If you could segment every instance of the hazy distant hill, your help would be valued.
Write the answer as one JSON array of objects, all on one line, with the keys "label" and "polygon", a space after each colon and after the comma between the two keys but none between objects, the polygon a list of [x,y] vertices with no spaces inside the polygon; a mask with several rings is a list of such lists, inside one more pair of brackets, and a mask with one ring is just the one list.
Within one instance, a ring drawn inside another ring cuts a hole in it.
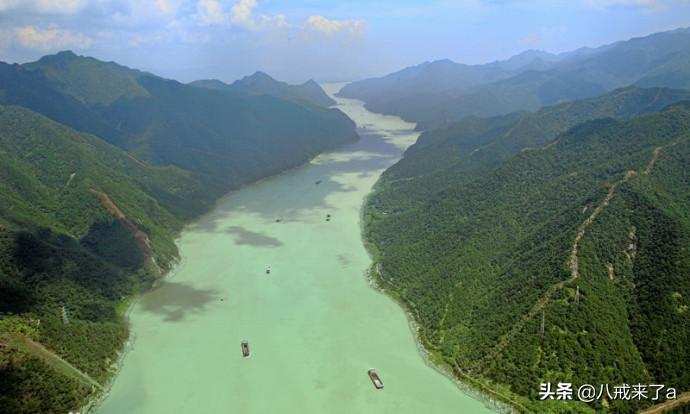
[{"label": "hazy distant hill", "polygon": [[114,363],[128,335],[123,312],[132,294],[149,288],[178,258],[174,239],[186,221],[208,210],[219,196],[244,183],[299,165],[321,152],[357,139],[354,123],[340,111],[290,99],[241,91],[218,91],[186,85],[111,63],[64,52],[24,65],[0,64],[0,412],[18,414],[77,412],[87,400],[100,392],[94,383],[106,384],[113,373]]},{"label": "hazy distant hill", "polygon": [[320,106],[328,107],[336,104],[336,102],[326,94],[318,84],[312,80],[310,80],[300,85],[292,85],[275,80],[266,73],[258,71],[252,75],[237,81],[230,85],[218,80],[200,80],[189,83],[195,86],[217,90],[242,92],[254,95],[270,95],[293,101],[308,103]]},{"label": "hazy distant hill", "polygon": [[583,49],[555,56],[546,53],[528,52],[505,61],[484,65],[467,66],[447,61],[433,62],[410,68],[383,77],[350,83],[339,92],[341,96],[365,100],[370,110],[400,115],[408,120],[418,122],[421,130],[445,125],[469,115],[490,116],[521,110],[534,110],[545,105],[598,95],[613,89],[637,83],[643,86],[660,86],[685,89],[690,85],[690,29],[679,29],[590,49]]},{"label": "hazy distant hill", "polygon": [[351,83],[342,88],[338,95],[363,100],[368,108],[373,111],[399,115],[408,120],[415,120],[417,111],[425,112],[430,107],[480,86],[507,78],[516,73],[523,67],[534,62],[545,62],[531,52],[527,52],[508,61],[482,65],[468,65],[456,63],[446,59],[430,62],[407,68],[383,77],[364,80]]},{"label": "hazy distant hill", "polygon": [[298,165],[322,151],[356,139],[353,122],[338,110],[308,105],[266,94],[261,95],[240,91],[225,92],[186,85],[115,64],[78,56],[70,52],[62,52],[25,65],[1,65],[0,70],[0,103],[21,105],[81,131],[93,133],[145,160],[162,165],[172,165],[203,174],[206,179],[226,188]]},{"label": "hazy distant hill", "polygon": [[371,105],[383,105],[393,102],[398,99],[437,94],[450,96],[470,90],[475,87],[507,78],[522,71],[551,67],[558,57],[543,51],[529,50],[504,61],[500,61],[482,65],[469,65],[457,63],[447,59],[427,62],[398,71],[384,77],[368,79],[351,83],[345,86],[338,94],[345,97],[361,99]]},{"label": "hazy distant hill", "polygon": [[[365,207],[365,233],[374,248],[381,283],[411,308],[421,327],[422,338],[445,362],[512,394],[531,411],[552,412],[565,409],[534,401],[541,382],[565,380],[574,383],[663,383],[685,390],[689,388],[690,340],[690,263],[686,246],[690,239],[690,175],[690,104],[673,102],[688,98],[690,92],[665,89],[624,88],[604,96],[547,107],[535,113],[516,113],[488,119],[470,118],[442,130],[425,133],[400,161],[385,173]],[[636,412],[640,404],[610,402],[615,412]],[[568,408],[587,412],[587,406]],[[544,334],[539,330],[543,314]],[[599,402],[591,408],[604,409]]]}]

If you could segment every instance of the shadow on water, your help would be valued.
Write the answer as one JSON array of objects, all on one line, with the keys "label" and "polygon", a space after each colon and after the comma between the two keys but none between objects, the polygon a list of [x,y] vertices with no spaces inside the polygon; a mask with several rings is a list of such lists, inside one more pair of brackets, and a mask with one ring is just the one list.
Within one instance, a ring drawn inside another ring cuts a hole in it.
[{"label": "shadow on water", "polygon": [[351,263],[351,259],[346,255],[342,254],[338,254],[337,256],[337,260],[339,261],[341,265],[346,266],[350,264]]},{"label": "shadow on water", "polygon": [[284,245],[281,241],[273,237],[261,233],[250,231],[241,226],[231,226],[225,229],[225,232],[236,236],[235,244],[240,245],[248,245],[258,247],[278,247]]},{"label": "shadow on water", "polygon": [[201,289],[197,289],[187,284],[166,281],[148,294],[142,297],[141,303],[143,310],[163,316],[163,320],[171,322],[181,321],[191,314],[199,314],[203,312],[207,304],[217,301],[220,293],[214,290]]},{"label": "shadow on water", "polygon": [[235,225],[229,229],[223,225],[227,218],[235,213],[244,211],[253,213],[270,222],[279,219],[283,221],[298,221],[310,209],[334,209],[338,206],[330,205],[326,200],[331,194],[358,190],[355,186],[338,182],[345,175],[351,175],[358,178],[368,178],[380,172],[398,160],[403,151],[401,147],[390,141],[391,137],[416,134],[410,129],[396,129],[377,131],[359,129],[360,140],[330,153],[323,154],[312,163],[293,170],[289,189],[274,196],[273,202],[267,202],[266,197],[248,197],[234,202],[232,209],[226,210],[221,207],[212,214],[197,222],[189,229],[193,231],[214,233],[227,232],[237,235],[237,244],[248,244],[269,247],[278,247],[280,242],[267,235],[256,233]]}]

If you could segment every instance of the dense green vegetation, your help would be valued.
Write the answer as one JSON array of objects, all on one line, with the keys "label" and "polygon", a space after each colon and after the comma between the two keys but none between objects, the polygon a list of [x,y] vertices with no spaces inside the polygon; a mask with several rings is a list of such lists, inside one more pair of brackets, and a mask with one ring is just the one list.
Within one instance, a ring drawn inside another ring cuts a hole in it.
[{"label": "dense green vegetation", "polygon": [[206,185],[226,191],[246,182],[299,165],[325,150],[356,139],[353,123],[341,111],[275,96],[269,90],[260,95],[237,88],[225,91],[197,87],[162,78],[115,64],[78,56],[70,52],[62,52],[25,65],[0,65],[0,104],[21,105],[77,130],[94,134],[144,160],[159,165],[172,165],[201,175]]},{"label": "dense green vegetation", "polygon": [[350,83],[340,92],[340,96],[364,100],[371,111],[398,115],[415,122],[423,130],[440,127],[469,116],[491,116],[522,110],[535,110],[546,105],[599,95],[611,90],[633,84],[649,87],[654,86],[690,89],[690,72],[687,64],[690,53],[690,29],[679,29],[590,49],[583,49],[557,55],[534,51],[521,54],[505,61],[472,66],[446,61],[432,62],[409,68],[383,77]]},{"label": "dense green vegetation", "polygon": [[[146,258],[132,232],[105,208],[92,189],[105,193],[137,227],[143,229],[151,240],[155,262],[164,272],[178,255],[173,240],[185,217],[201,213],[212,203],[214,194],[209,192],[189,173],[173,167],[148,166],[94,136],[79,133],[24,108],[0,106],[0,293],[1,337],[11,332],[27,335],[41,343],[96,380],[105,383],[110,375],[111,365],[127,336],[126,326],[116,310],[121,299],[149,286],[159,272],[154,266],[146,266]],[[5,407],[13,407],[10,412],[64,412],[78,408],[93,391],[90,387],[66,378],[47,367],[38,367],[41,361],[26,351],[10,347],[5,336],[1,359],[7,361],[2,369],[4,382],[1,394],[13,400]],[[63,306],[70,324],[64,324],[62,317]],[[37,328],[32,321],[41,321]],[[10,396],[23,395],[19,400]]]},{"label": "dense green vegetation", "polygon": [[0,366],[2,370],[0,377],[0,391],[0,412],[4,414],[19,413],[40,413],[55,414],[66,413],[78,406],[92,393],[91,388],[82,384],[78,381],[60,374],[48,366],[41,360],[25,352],[8,347],[4,344],[0,344]]},{"label": "dense green vegetation", "polygon": [[102,62],[92,57],[80,57],[69,51],[64,51],[52,56],[46,56],[35,62],[25,64],[24,67],[30,70],[40,71],[58,90],[84,103],[109,105],[121,97],[129,98],[147,96],[147,92],[138,82],[138,78],[152,75],[125,67],[112,62]]},{"label": "dense green vegetation", "polygon": [[273,96],[212,90],[185,85],[117,65],[64,52],[23,66],[0,64],[0,300],[0,413],[62,413],[79,410],[110,378],[128,332],[122,313],[128,298],[146,289],[172,266],[179,255],[174,240],[185,222],[208,210],[220,195],[242,184],[298,165],[323,151],[357,138],[353,124],[342,112]]},{"label": "dense green vegetation", "polygon": [[[623,90],[627,98],[619,102],[615,93],[598,101],[573,102],[571,115],[564,107],[547,108],[539,114],[514,114],[483,127],[481,120],[467,120],[463,138],[448,130],[424,139],[384,176],[365,207],[366,235],[378,264],[378,281],[402,300],[416,315],[423,341],[441,360],[517,400],[534,411],[553,412],[555,406],[535,401],[541,382],[604,383],[664,383],[683,391],[690,388],[688,372],[690,333],[690,256],[687,248],[690,235],[690,104],[678,104],[660,112],[627,118],[646,109],[648,90]],[[472,142],[476,147],[491,142],[502,150],[469,169],[465,158],[452,159]],[[536,125],[544,133],[524,132],[535,141],[521,141],[524,146],[540,146],[518,152],[502,130],[520,131],[520,121]],[[607,408],[614,412],[635,412],[641,404],[612,401]],[[587,407],[581,403],[560,404],[558,410],[605,409],[600,401]],[[586,121],[558,134],[583,118],[594,117],[604,114],[623,118]],[[571,264],[573,247],[577,239],[577,270]],[[542,314],[545,322],[543,335],[540,328]]]},{"label": "dense green vegetation", "polygon": [[198,171],[215,183],[221,184],[246,182],[302,164],[322,151],[355,139],[354,125],[341,111],[292,103],[269,95],[248,96],[193,87],[162,79],[149,77],[140,80],[152,96],[130,100],[119,100],[103,112],[113,125],[119,125],[129,138],[118,145],[130,150],[139,157],[163,165],[172,164],[191,171]]},{"label": "dense green vegetation", "polygon": [[[602,96],[569,102],[544,108],[536,112],[520,112],[488,118],[470,117],[444,128],[423,132],[417,142],[406,151],[406,156],[383,174],[390,186],[401,186],[401,191],[393,193],[401,196],[396,205],[400,207],[423,200],[440,186],[450,182],[459,183],[489,171],[502,161],[529,147],[540,147],[553,141],[557,135],[582,122],[603,117],[624,118],[660,110],[672,103],[690,98],[690,92],[663,88],[626,87]],[[425,185],[407,185],[406,181],[412,178],[424,181]]]}]

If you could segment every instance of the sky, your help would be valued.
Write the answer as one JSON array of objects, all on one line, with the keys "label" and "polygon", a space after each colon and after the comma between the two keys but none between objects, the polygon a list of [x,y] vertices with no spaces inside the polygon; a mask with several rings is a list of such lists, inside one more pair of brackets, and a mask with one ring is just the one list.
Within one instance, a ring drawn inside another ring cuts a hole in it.
[{"label": "sky", "polygon": [[196,79],[215,78],[230,82],[260,70],[284,81],[301,82],[311,78],[320,81],[347,81],[381,75],[426,61],[446,58],[462,63],[475,64],[504,59],[527,49],[539,49],[557,53],[585,46],[591,47],[690,25],[690,0],[400,0],[0,0],[0,61],[25,63],[61,50],[72,50],[76,53],[119,63],[185,82]]}]

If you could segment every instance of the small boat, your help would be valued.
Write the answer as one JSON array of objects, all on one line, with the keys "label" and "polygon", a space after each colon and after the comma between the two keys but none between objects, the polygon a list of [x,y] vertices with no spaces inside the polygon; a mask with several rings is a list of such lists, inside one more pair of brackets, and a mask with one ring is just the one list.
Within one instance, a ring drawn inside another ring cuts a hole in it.
[{"label": "small boat", "polygon": [[282,219],[278,218],[274,221],[277,223],[281,222],[281,220]]},{"label": "small boat", "polygon": [[241,342],[241,345],[243,357],[247,358],[250,356],[249,345],[248,341],[246,340],[245,340]]},{"label": "small boat", "polygon": [[331,214],[327,214],[326,219],[326,221],[330,221],[331,217]]},{"label": "small boat", "polygon": [[271,272],[271,270],[269,266],[266,270],[266,274],[270,274]]},{"label": "small boat", "polygon": [[368,374],[370,378],[376,389],[383,389],[384,387],[383,383],[377,373],[375,369],[368,369]]},{"label": "small boat", "polygon": [[322,183],[322,180],[318,180],[314,183],[317,185]]}]

